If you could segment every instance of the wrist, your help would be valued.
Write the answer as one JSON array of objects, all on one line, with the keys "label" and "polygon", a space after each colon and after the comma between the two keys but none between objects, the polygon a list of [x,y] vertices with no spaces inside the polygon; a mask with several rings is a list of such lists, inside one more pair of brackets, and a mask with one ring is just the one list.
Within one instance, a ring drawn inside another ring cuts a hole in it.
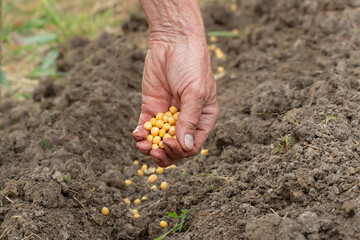
[{"label": "wrist", "polygon": [[150,31],[150,41],[154,41],[177,42],[182,40],[191,38],[205,40],[205,29],[204,25],[198,0],[141,0],[148,22]]}]

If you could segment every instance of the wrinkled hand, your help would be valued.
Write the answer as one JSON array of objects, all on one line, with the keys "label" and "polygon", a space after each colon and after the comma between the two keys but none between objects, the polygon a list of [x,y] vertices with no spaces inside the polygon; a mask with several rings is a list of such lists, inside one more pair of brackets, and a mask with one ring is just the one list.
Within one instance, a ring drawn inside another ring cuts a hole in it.
[{"label": "wrinkled hand", "polygon": [[[166,167],[179,161],[183,158],[192,156],[199,150],[205,141],[213,127],[217,119],[218,113],[218,105],[216,99],[216,86],[211,69],[210,55],[207,49],[206,42],[195,39],[186,39],[180,42],[150,41],[150,48],[146,57],[142,83],[142,111],[137,128],[133,131],[133,137],[137,143],[136,145],[140,152],[146,155],[151,155],[153,159],[159,166]],[[164,149],[157,149],[151,150],[152,142],[145,140],[149,132],[142,126],[159,112],[167,112],[171,104],[180,109],[180,114],[176,126],[176,133],[177,139],[169,138],[163,140]]]}]

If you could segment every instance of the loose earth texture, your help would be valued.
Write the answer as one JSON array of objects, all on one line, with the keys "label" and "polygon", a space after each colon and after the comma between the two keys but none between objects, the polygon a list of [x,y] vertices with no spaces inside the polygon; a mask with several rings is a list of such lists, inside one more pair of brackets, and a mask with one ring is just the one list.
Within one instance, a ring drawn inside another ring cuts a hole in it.
[{"label": "loose earth texture", "polygon": [[[213,51],[213,71],[222,66],[225,71],[216,74],[220,112],[219,120],[204,147],[209,150],[208,156],[199,155],[183,161],[174,168],[165,169],[151,185],[147,180],[152,171],[144,171],[143,177],[136,174],[143,164],[155,167],[151,160],[137,152],[130,134],[137,124],[141,103],[141,79],[148,34],[145,19],[133,17],[124,26],[124,36],[103,35],[96,41],[91,42],[85,39],[75,39],[63,47],[64,57],[59,62],[59,68],[70,72],[66,78],[57,81],[45,80],[34,90],[33,99],[20,102],[10,98],[0,99],[0,190],[0,239],[153,239],[169,231],[180,220],[167,216],[167,212],[190,210],[185,222],[186,232],[171,233],[164,239],[216,239],[281,240],[360,239],[360,159],[360,113],[360,0],[259,0],[254,1],[239,1],[236,12],[230,11],[230,4],[207,5],[204,9],[204,18],[208,31],[239,29],[240,38],[219,37],[216,46],[226,54],[226,59],[217,59]],[[169,183],[168,190],[160,190],[161,181]],[[101,213],[103,207],[110,209],[108,217]],[[160,227],[160,221],[166,221],[169,227]],[[134,199],[143,199],[139,205],[134,205]],[[125,186],[125,180],[133,180],[129,187]],[[124,202],[125,197],[129,199],[131,206]],[[134,160],[139,160],[139,165],[133,165]]]}]

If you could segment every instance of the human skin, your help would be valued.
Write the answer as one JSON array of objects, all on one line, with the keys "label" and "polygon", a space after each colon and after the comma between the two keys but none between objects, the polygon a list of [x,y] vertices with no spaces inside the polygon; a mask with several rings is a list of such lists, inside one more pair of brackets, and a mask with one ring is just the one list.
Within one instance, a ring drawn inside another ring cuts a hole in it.
[{"label": "human skin", "polygon": [[[140,0],[148,21],[150,31],[149,48],[145,61],[142,83],[142,109],[137,128],[132,132],[137,147],[141,153],[152,156],[154,162],[160,166],[165,167],[175,163],[184,158],[189,157],[197,153],[209,135],[217,119],[219,110],[216,98],[216,84],[211,69],[210,55],[207,46],[203,21],[198,0]],[[150,131],[145,130],[143,125],[158,113],[167,111],[172,104],[181,110],[176,126],[176,133],[177,139],[169,138],[163,140],[164,148],[151,150],[152,142],[145,140]]]}]

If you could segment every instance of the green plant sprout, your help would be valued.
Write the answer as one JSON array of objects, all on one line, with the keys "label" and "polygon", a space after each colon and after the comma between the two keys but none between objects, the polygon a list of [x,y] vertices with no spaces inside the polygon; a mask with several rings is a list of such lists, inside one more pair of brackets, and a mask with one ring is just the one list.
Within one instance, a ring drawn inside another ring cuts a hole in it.
[{"label": "green plant sprout", "polygon": [[51,149],[52,147],[52,145],[48,142],[50,141],[44,140],[43,142],[44,146],[48,149]]},{"label": "green plant sprout", "polygon": [[65,180],[67,182],[69,182],[71,178],[70,174],[69,174],[65,175],[64,181]]},{"label": "green plant sprout", "polygon": [[180,178],[182,182],[184,179],[184,177],[186,173],[185,169],[184,172],[183,170],[180,174]]},{"label": "green plant sprout", "polygon": [[[184,209],[180,211],[183,212],[179,215],[175,212],[169,212],[167,213],[169,217],[175,218],[180,220],[175,226],[166,233],[163,235],[153,240],[161,240],[167,236],[170,233],[178,230],[180,233],[185,223],[186,218],[188,215],[190,211],[191,210]],[[184,230],[186,230],[185,227]]]},{"label": "green plant sprout", "polygon": [[286,136],[287,137],[281,136],[282,141],[280,143],[279,141],[277,146],[278,152],[282,152],[285,153],[289,150],[293,151],[292,150],[291,144],[292,140],[291,138]]},{"label": "green plant sprout", "polygon": [[328,115],[330,116],[327,116],[325,120],[325,124],[326,124],[331,120],[336,120],[337,118],[337,117],[333,115]]}]

